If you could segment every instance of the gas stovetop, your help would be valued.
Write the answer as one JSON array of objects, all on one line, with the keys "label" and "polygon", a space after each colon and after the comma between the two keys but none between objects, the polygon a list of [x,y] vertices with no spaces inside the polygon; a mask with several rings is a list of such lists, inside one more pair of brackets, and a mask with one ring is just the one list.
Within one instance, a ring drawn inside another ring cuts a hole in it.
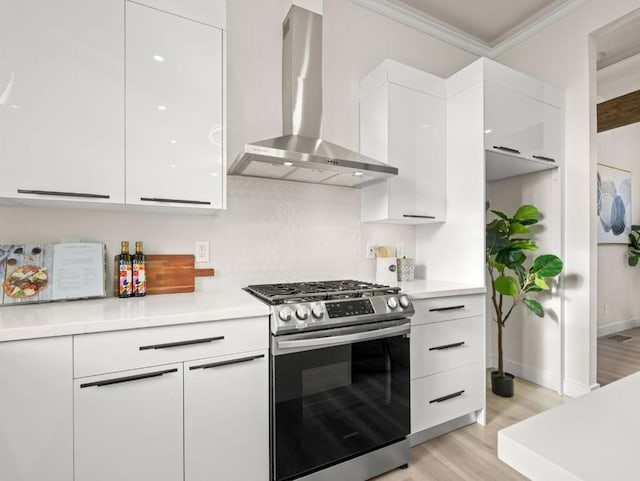
[{"label": "gas stovetop", "polygon": [[337,280],[333,281],[267,284],[249,286],[245,289],[271,305],[296,302],[301,299],[324,300],[354,298],[385,294],[394,294],[399,292],[401,288],[353,280]]},{"label": "gas stovetop", "polygon": [[399,292],[401,288],[353,280],[330,281],[250,285],[244,289],[271,306],[271,332],[276,335],[305,331],[317,330],[409,317],[414,313],[413,305],[407,296]]}]

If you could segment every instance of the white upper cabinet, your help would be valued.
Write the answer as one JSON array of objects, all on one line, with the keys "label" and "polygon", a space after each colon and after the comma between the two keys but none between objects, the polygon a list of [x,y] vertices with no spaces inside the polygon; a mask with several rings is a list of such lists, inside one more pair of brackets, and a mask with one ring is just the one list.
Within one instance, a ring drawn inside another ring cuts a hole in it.
[{"label": "white upper cabinet", "polygon": [[446,221],[446,108],[444,80],[391,60],[387,60],[361,82],[360,119],[360,151],[365,155],[399,168],[398,176],[362,189],[362,221],[413,224]]},{"label": "white upper cabinet", "polygon": [[485,115],[484,120],[485,147],[487,154],[487,180],[494,180],[557,167],[563,157],[563,107],[562,92],[542,82],[489,60],[482,59],[483,70]]},{"label": "white upper cabinet", "polygon": [[135,2],[145,5],[203,23],[221,28],[226,30],[226,0],[138,0]]},{"label": "white upper cabinet", "polygon": [[96,0],[21,0],[3,2],[0,17],[0,157],[3,169],[0,179],[0,197],[11,199],[111,203],[124,203],[124,2]]},{"label": "white upper cabinet", "polygon": [[209,208],[223,208],[225,164],[223,157],[223,30],[144,6],[127,2],[126,11],[126,204],[182,206]]}]

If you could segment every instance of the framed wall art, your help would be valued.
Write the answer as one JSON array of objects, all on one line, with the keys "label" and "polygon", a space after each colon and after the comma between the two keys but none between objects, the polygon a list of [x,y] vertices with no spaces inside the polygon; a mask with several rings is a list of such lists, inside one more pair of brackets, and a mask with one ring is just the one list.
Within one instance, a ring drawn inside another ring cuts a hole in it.
[{"label": "framed wall art", "polygon": [[631,230],[631,172],[623,169],[602,164],[597,164],[597,189],[598,243],[610,243],[629,244],[628,236]]}]

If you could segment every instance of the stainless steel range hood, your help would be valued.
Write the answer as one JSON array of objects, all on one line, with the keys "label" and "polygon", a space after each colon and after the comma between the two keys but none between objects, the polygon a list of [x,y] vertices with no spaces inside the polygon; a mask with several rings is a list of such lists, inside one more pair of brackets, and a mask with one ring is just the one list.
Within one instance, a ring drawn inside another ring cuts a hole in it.
[{"label": "stainless steel range hood", "polygon": [[383,180],[398,173],[398,169],[322,139],[322,16],[294,5],[289,12],[283,24],[283,130],[286,135],[248,144],[229,169],[229,175],[243,175],[353,187],[359,187]]}]

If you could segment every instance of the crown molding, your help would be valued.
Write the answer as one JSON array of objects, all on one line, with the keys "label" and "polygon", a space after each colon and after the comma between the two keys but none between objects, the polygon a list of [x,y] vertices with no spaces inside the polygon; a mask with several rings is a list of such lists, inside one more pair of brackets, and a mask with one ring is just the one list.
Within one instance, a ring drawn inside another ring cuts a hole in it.
[{"label": "crown molding", "polygon": [[572,0],[550,10],[542,15],[533,22],[516,29],[512,35],[494,45],[482,41],[430,16],[423,14],[412,8],[402,6],[390,0],[352,0],[353,2],[387,17],[395,20],[445,42],[479,56],[493,58],[505,52],[545,29],[562,18],[568,15],[588,2],[590,0]]}]

